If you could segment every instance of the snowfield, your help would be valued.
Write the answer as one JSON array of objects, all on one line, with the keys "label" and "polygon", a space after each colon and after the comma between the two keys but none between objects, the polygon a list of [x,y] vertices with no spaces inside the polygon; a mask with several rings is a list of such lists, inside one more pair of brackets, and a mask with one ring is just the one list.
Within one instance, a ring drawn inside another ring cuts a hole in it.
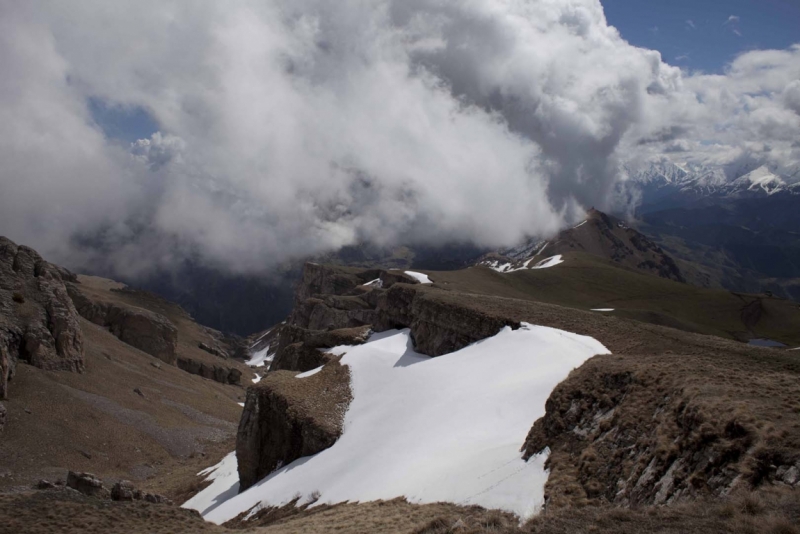
[{"label": "snowfield", "polygon": [[550,268],[559,264],[563,263],[562,255],[557,255],[550,257],[541,261],[532,267],[532,269],[541,269]]},{"label": "snowfield", "polygon": [[303,503],[316,493],[320,504],[350,501],[369,501],[404,496],[412,503],[444,501],[510,510],[525,519],[540,511],[548,473],[544,468],[547,451],[524,462],[519,451],[533,422],[545,414],[545,402],[556,385],[591,356],[609,351],[593,338],[524,323],[517,331],[507,327],[496,335],[449,354],[432,358],[415,353],[408,330],[375,333],[365,345],[333,348],[330,352],[344,355],[342,363],[350,366],[354,399],[346,414],[343,435],[332,447],[313,456],[302,458],[276,471],[238,496],[238,481],[235,456],[229,455],[219,464],[201,473],[214,483],[182,506],[198,510],[209,521],[220,524],[258,505],[283,505],[299,494]]},{"label": "snowfield", "polygon": [[405,275],[406,274],[418,280],[422,284],[431,284],[432,282],[428,276],[422,273],[411,271],[405,271]]}]

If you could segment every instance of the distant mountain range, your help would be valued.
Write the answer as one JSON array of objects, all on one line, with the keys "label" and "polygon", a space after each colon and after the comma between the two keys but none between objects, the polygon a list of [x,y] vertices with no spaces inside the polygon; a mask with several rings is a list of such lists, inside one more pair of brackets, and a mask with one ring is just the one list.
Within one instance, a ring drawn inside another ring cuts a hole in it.
[{"label": "distant mountain range", "polygon": [[627,169],[630,178],[625,186],[628,194],[640,202],[635,215],[637,229],[650,236],[676,259],[687,280],[696,285],[754,292],[770,291],[779,296],[800,300],[800,168],[775,169],[766,166],[714,167],[695,165],[681,165],[661,160],[639,169]]},{"label": "distant mountain range", "polygon": [[703,201],[706,205],[722,199],[753,199],[779,195],[800,196],[800,167],[780,170],[772,169],[767,166],[712,167],[698,164],[677,164],[663,159],[640,168],[625,168],[629,178],[628,185],[629,191],[641,194],[640,213]]}]

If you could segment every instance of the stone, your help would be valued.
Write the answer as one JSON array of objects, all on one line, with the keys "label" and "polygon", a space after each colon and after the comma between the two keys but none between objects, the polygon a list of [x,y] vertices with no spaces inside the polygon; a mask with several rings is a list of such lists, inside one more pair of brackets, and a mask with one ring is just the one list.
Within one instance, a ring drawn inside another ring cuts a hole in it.
[{"label": "stone", "polygon": [[84,367],[83,333],[80,327],[79,317],[70,297],[65,282],[74,275],[45,261],[34,250],[24,246],[19,246],[5,237],[0,237],[0,399],[8,398],[8,382],[13,379],[17,363],[22,361],[44,370],[58,370],[82,372]]},{"label": "stone", "polygon": [[134,500],[134,493],[135,489],[132,482],[126,480],[122,480],[113,485],[111,492],[111,499],[117,501],[130,501]]},{"label": "stone", "polygon": [[101,480],[93,474],[82,472],[81,473],[69,471],[67,479],[67,487],[71,488],[83,494],[90,496],[107,496],[108,491],[103,485]]},{"label": "stone", "polygon": [[56,484],[53,483],[43,479],[42,479],[38,481],[36,485],[36,489],[43,490],[48,489],[52,489],[56,487]]},{"label": "stone", "polygon": [[785,483],[792,486],[797,485],[800,480],[800,470],[796,465],[788,468],[782,476],[781,480]]}]

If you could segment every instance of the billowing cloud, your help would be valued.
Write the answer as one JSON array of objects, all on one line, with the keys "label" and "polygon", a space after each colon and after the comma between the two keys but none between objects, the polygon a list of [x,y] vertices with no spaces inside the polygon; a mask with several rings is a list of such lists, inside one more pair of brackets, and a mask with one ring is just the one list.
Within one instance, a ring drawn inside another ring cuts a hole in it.
[{"label": "billowing cloud", "polygon": [[[359,242],[380,244],[466,242],[489,246],[511,245],[527,235],[547,235],[580,216],[585,207],[609,208],[623,161],[666,153],[717,161],[749,157],[789,164],[796,156],[787,142],[797,134],[797,74],[799,49],[751,52],[736,59],[724,76],[689,75],[663,62],[657,52],[630,46],[606,20],[599,0],[472,0],[464,2],[429,0],[283,0],[210,3],[153,0],[69,3],[0,1],[0,158],[0,232],[41,249],[50,258],[77,267],[96,261],[128,274],[171,265],[187,257],[233,270],[258,272],[281,262]],[[87,102],[147,111],[161,131],[128,147],[108,137],[94,121]]]}]

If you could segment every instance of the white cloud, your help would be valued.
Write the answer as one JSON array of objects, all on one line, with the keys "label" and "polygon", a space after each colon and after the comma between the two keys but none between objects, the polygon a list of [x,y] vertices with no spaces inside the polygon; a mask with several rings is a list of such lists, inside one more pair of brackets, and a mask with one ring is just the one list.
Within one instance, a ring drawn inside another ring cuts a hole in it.
[{"label": "white cloud", "polygon": [[[70,265],[101,261],[129,272],[170,265],[188,256],[247,272],[268,268],[276,263],[362,241],[380,244],[461,241],[494,246],[511,244],[527,234],[548,234],[580,215],[581,206],[611,207],[621,161],[667,153],[712,161],[759,158],[784,164],[797,158],[788,138],[797,135],[798,49],[750,52],[734,60],[725,76],[688,75],[662,61],[658,52],[632,47],[606,21],[598,0],[480,0],[444,2],[432,0],[246,1],[221,4],[150,0],[82,3],[0,2],[0,61],[5,75],[0,83],[0,185],[0,231]],[[148,110],[162,130],[126,150],[103,136],[86,108],[87,98]]]},{"label": "white cloud", "polygon": [[694,30],[696,29],[696,25],[693,20],[689,19],[687,20],[686,21],[686,25],[687,29],[691,29]]}]

